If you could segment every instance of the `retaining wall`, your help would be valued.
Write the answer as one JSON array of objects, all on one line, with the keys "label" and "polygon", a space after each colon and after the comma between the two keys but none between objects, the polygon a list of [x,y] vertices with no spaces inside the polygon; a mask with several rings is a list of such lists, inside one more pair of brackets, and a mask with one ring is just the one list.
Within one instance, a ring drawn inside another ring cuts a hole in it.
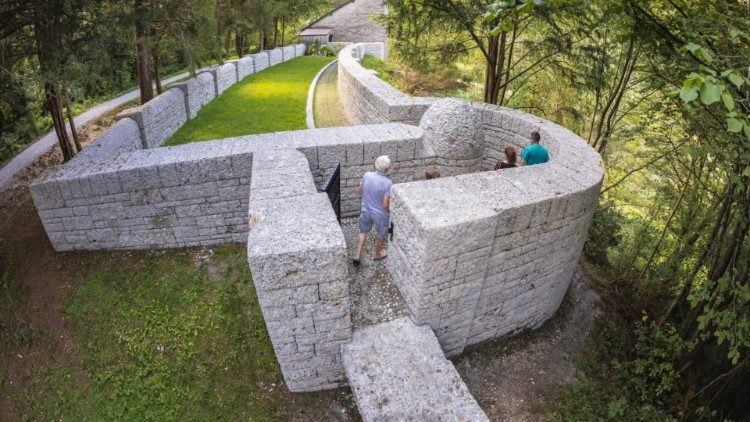
[{"label": "retaining wall", "polygon": [[305,44],[296,44],[294,45],[295,51],[295,56],[298,57],[304,56],[306,51],[306,47]]},{"label": "retaining wall", "polygon": [[281,47],[282,53],[282,57],[284,62],[288,61],[296,57],[296,49],[294,45],[289,45],[291,46],[287,46]]},{"label": "retaining wall", "polygon": [[185,95],[180,88],[172,88],[143,105],[126,110],[117,115],[117,120],[127,117],[137,122],[140,128],[143,148],[152,148],[160,146],[176,132],[187,120]]},{"label": "retaining wall", "polygon": [[180,89],[185,97],[185,106],[188,120],[194,118],[203,106],[216,98],[216,89],[213,75],[209,73],[201,73],[185,82],[173,85]]},{"label": "retaining wall", "polygon": [[283,53],[281,49],[282,48],[276,48],[274,49],[264,51],[268,54],[269,62],[269,66],[274,66],[283,62],[284,60]]},{"label": "retaining wall", "polygon": [[267,52],[262,51],[248,56],[252,58],[254,66],[254,72],[257,73],[269,67],[269,57]]},{"label": "retaining wall", "polygon": [[358,63],[365,54],[372,54],[383,58],[385,54],[385,46],[381,43],[372,43],[368,44],[355,44],[347,46],[339,53],[338,68],[338,88],[340,99],[348,120],[354,124],[367,124],[393,122],[400,122],[417,126],[424,113],[435,100],[430,98],[413,97],[403,93],[380,79],[370,70],[364,68]]},{"label": "retaining wall", "polygon": [[241,81],[247,77],[255,72],[253,60],[250,56],[246,56],[236,61],[237,73],[237,80]]}]

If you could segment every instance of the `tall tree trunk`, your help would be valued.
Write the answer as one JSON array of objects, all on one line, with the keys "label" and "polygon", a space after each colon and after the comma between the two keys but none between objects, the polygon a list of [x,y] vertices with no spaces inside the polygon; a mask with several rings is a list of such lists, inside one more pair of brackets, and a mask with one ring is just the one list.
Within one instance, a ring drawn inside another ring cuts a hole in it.
[{"label": "tall tree trunk", "polygon": [[244,36],[240,30],[236,30],[235,37],[235,47],[238,58],[242,58],[244,55]]},{"label": "tall tree trunk", "polygon": [[157,92],[160,95],[163,91],[160,72],[160,54],[159,45],[157,42],[154,47],[152,55],[153,59],[153,74]]},{"label": "tall tree trunk", "polygon": [[77,152],[81,152],[83,148],[80,142],[80,139],[78,135],[74,120],[70,98],[70,92],[67,88],[63,91],[65,92],[64,97],[66,111],[72,136]]},{"label": "tall tree trunk", "polygon": [[55,81],[47,80],[44,85],[45,97],[46,104],[52,118],[54,127],[63,156],[65,162],[69,161],[75,154],[69,139],[61,109],[59,90]]},{"label": "tall tree trunk", "polygon": [[490,36],[488,40],[487,56],[486,61],[484,102],[496,105],[500,86],[501,69],[503,68],[504,53],[503,53],[505,34],[494,36]]},{"label": "tall tree trunk", "polygon": [[149,17],[147,0],[135,0],[135,9],[137,14],[137,18],[135,26],[138,73],[141,105],[149,101],[154,97],[154,93],[150,73],[149,34]]},{"label": "tall tree trunk", "polygon": [[282,17],[281,22],[281,45],[284,46],[285,46],[285,19],[286,18]]},{"label": "tall tree trunk", "polygon": [[[517,31],[517,27],[514,23],[512,35],[510,42],[508,56],[506,61],[504,58],[505,64],[505,68],[504,72],[502,76],[502,89],[498,97],[498,105],[504,105],[506,93],[508,86],[508,82],[510,78],[510,74],[512,63],[514,50],[514,46],[518,35]],[[505,53],[504,42],[503,47],[501,53],[504,57]]]},{"label": "tall tree trunk", "polygon": [[273,43],[275,48],[279,46],[278,42],[279,38],[278,36],[279,34],[279,30],[278,32],[279,26],[279,20],[278,18],[274,18],[274,30]]}]

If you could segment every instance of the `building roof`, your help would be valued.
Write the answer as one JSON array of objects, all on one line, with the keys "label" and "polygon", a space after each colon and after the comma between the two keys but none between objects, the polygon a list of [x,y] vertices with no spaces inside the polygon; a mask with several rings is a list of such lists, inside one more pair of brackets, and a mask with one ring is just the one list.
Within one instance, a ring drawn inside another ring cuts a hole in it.
[{"label": "building roof", "polygon": [[333,28],[329,27],[316,27],[314,28],[307,28],[300,32],[299,36],[322,36],[329,35],[333,30]]},{"label": "building roof", "polygon": [[354,2],[354,0],[349,0],[351,1],[347,1],[332,9],[327,13],[323,15],[310,24],[303,28],[302,31],[303,32],[308,29],[312,27],[321,20],[326,17],[331,15],[335,12],[344,7]]}]

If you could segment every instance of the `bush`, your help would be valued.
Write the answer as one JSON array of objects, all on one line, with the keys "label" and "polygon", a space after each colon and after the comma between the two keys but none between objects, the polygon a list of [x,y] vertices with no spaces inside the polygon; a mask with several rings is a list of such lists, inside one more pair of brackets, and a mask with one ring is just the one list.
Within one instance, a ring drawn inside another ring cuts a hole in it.
[{"label": "bush", "polygon": [[622,229],[621,222],[624,217],[616,208],[613,203],[604,203],[599,206],[594,214],[592,224],[588,233],[588,237],[584,247],[584,255],[591,261],[599,265],[609,265],[608,249],[619,244],[622,238]]}]

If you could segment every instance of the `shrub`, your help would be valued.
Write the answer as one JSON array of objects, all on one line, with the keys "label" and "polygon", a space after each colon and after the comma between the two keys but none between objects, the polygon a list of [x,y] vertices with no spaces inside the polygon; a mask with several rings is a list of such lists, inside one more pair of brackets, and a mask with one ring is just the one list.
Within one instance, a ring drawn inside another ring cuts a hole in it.
[{"label": "shrub", "polygon": [[584,249],[584,253],[587,258],[594,263],[601,265],[606,265],[609,263],[608,258],[608,249],[619,244],[622,237],[622,228],[621,223],[623,216],[612,203],[604,203],[598,207],[594,214],[592,223]]}]

